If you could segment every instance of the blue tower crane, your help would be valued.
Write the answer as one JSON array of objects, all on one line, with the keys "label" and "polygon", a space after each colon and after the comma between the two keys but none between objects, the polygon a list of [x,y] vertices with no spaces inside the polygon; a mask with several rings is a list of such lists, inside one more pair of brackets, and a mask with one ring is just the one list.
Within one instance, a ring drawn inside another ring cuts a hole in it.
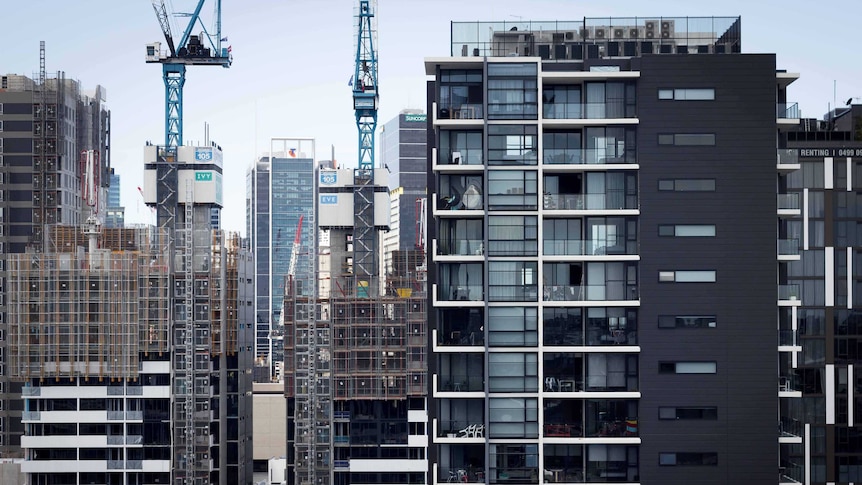
[{"label": "blue tower crane", "polygon": [[374,224],[374,158],[378,103],[377,54],[375,50],[376,31],[373,27],[374,9],[370,0],[359,0],[357,19],[357,29],[355,67],[353,79],[353,101],[358,132],[358,167],[354,173],[354,233],[353,237],[354,249],[354,273],[356,277],[357,296],[371,297],[376,295],[375,285],[378,273],[376,243],[377,234]]},{"label": "blue tower crane", "polygon": [[[201,10],[206,0],[198,0],[194,13],[177,15],[188,16],[189,20],[177,46],[174,41],[169,21],[169,16],[163,0],[152,3],[164,35],[168,50],[161,51],[159,42],[147,45],[146,63],[162,63],[165,88],[165,146],[174,148],[183,144],[183,89],[187,65],[214,65],[229,68],[232,62],[230,48],[221,48],[221,0],[216,0],[214,32],[209,32],[200,17]],[[199,23],[203,31],[198,35],[192,35],[192,30]]]}]

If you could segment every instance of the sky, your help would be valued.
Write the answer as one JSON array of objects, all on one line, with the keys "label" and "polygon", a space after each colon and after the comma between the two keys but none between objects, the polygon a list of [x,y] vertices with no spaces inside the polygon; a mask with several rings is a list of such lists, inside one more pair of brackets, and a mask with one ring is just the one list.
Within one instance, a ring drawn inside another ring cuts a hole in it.
[{"label": "sky", "polygon": [[[332,145],[340,166],[355,166],[359,147],[349,81],[354,69],[354,0],[222,0],[222,37],[228,37],[234,59],[231,68],[193,66],[188,69],[184,91],[184,144],[203,143],[206,123],[211,137],[224,150],[224,229],[245,232],[245,176],[251,162],[269,149],[271,137],[315,137],[318,159],[329,159]],[[777,53],[777,68],[802,75],[788,90],[788,101],[798,101],[804,117],[822,117],[835,98],[841,107],[849,97],[862,104],[862,66],[857,29],[862,7],[860,0],[818,2],[795,0],[725,0],[717,3],[686,0],[617,0],[601,2],[577,0],[378,0],[377,18],[380,98],[378,127],[406,108],[426,108],[424,58],[450,55],[450,21],[509,21],[578,20],[584,17],[741,16],[743,53]],[[147,141],[164,144],[164,88],[160,65],[144,63],[145,44],[164,40],[150,0],[0,0],[0,73],[32,75],[39,70],[39,41],[46,40],[46,66],[48,73],[65,72],[65,77],[79,80],[85,90],[101,85],[107,90],[107,106],[112,111],[111,161],[121,180],[121,198],[128,223],[154,222],[137,189],[143,179],[143,147]],[[170,11],[191,12],[195,0],[165,0]],[[203,10],[209,25],[215,0],[208,0]]]}]

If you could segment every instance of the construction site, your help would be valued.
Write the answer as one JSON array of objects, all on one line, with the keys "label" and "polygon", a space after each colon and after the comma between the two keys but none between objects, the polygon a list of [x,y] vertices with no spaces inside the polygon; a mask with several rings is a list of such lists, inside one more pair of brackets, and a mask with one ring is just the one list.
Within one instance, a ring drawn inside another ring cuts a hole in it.
[{"label": "construction site", "polygon": [[336,485],[392,483],[424,483],[427,470],[427,389],[426,270],[423,247],[392,253],[392,272],[381,272],[381,232],[389,229],[390,201],[386,170],[375,170],[375,137],[378,104],[376,2],[360,0],[354,13],[356,46],[355,73],[351,81],[359,144],[357,168],[317,168],[314,218],[307,222],[320,231],[301,243],[313,256],[304,277],[297,278],[295,270],[289,271],[284,307],[285,394],[288,400],[287,461],[286,482],[301,485]]}]

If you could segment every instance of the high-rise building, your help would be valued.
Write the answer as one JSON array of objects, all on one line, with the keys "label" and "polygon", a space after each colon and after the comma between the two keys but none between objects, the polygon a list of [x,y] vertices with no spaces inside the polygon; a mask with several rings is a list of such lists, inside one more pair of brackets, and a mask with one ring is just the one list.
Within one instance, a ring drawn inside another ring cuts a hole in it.
[{"label": "high-rise building", "polygon": [[[862,304],[862,274],[859,232],[861,217],[858,191],[862,185],[862,105],[850,105],[828,113],[822,120],[804,119],[787,134],[787,148],[779,151],[779,241],[779,325],[780,467],[783,483],[858,483],[862,467],[862,449],[857,424],[862,412],[862,384],[857,367],[862,361],[858,343],[862,337],[859,308]],[[798,117],[796,105],[780,98],[780,117],[789,118]]]},{"label": "high-rise building", "polygon": [[[774,54],[741,54],[740,18],[591,18],[570,22],[453,23],[450,58],[427,58],[429,124],[429,189],[434,223],[429,224],[430,382],[430,482],[544,483],[605,482],[680,484],[772,483],[794,481],[778,467],[780,446],[805,463],[810,442],[779,434],[778,408],[793,408],[801,415],[847,420],[826,403],[792,398],[775,381],[778,357],[788,366],[821,364],[832,347],[811,339],[819,354],[798,354],[798,347],[778,347],[777,315],[797,306],[777,283],[786,273],[776,248],[787,196],[778,182],[788,173],[777,156],[784,131],[799,123],[798,114],[786,106],[786,88],[798,76],[777,70]],[[842,375],[826,366],[826,380]]]},{"label": "high-rise building", "polygon": [[[85,94],[77,81],[66,79],[64,73],[49,74],[43,69],[33,78],[14,74],[0,75],[0,333],[8,335],[7,279],[9,275],[6,260],[11,255],[42,248],[45,240],[44,228],[49,224],[81,224],[84,219],[80,180],[80,151],[94,149],[103,169],[99,178],[101,188],[107,187],[110,164],[109,137],[110,111],[104,106],[105,90],[99,86],[91,93]],[[21,436],[24,429],[21,423],[22,402],[20,394],[22,382],[8,378],[6,359],[10,356],[5,339],[0,339],[0,457],[21,457]]]},{"label": "high-rise building", "polygon": [[[273,138],[269,155],[259,158],[248,171],[246,188],[247,218],[247,234],[254,249],[256,264],[255,291],[256,326],[255,347],[255,382],[269,382],[279,374],[284,361],[283,340],[283,324],[281,312],[285,294],[285,281],[289,267],[296,233],[300,226],[300,219],[308,220],[313,209],[314,162],[297,146],[298,140],[282,138]],[[307,263],[309,257],[307,250],[298,254],[296,267],[304,272],[309,267]],[[301,231],[303,240],[316,229],[304,222]]]},{"label": "high-rise building", "polygon": [[382,244],[384,251],[384,269],[391,271],[392,264],[391,251],[386,251],[387,248],[406,250],[421,249],[421,214],[417,209],[426,197],[426,140],[427,132],[425,126],[427,117],[422,110],[412,109],[404,109],[394,118],[383,125],[380,132],[381,160],[384,169],[388,170],[391,202],[393,208],[390,220],[390,230],[382,235]]},{"label": "high-rise building", "polygon": [[110,183],[108,190],[107,204],[105,215],[105,227],[110,228],[123,228],[125,223],[124,217],[125,213],[125,208],[121,205],[120,192],[120,175],[116,173],[112,167],[109,171]]}]

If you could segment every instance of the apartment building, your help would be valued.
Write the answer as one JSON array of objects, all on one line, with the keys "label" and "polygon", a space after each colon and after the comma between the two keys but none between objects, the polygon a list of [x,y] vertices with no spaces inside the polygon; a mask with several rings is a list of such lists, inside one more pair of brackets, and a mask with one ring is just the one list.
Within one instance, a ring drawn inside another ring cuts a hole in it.
[{"label": "apartment building", "polygon": [[571,22],[453,22],[451,57],[427,58],[429,131],[428,186],[433,222],[429,224],[430,468],[428,482],[542,483],[603,482],[658,484],[776,483],[779,478],[779,391],[776,387],[778,310],[794,304],[779,292],[780,259],[776,247],[782,210],[775,186],[785,168],[778,164],[779,139],[799,122],[797,109],[786,102],[785,90],[797,76],[777,70],[775,54],[742,54],[740,18],[649,18],[589,18]]}]

